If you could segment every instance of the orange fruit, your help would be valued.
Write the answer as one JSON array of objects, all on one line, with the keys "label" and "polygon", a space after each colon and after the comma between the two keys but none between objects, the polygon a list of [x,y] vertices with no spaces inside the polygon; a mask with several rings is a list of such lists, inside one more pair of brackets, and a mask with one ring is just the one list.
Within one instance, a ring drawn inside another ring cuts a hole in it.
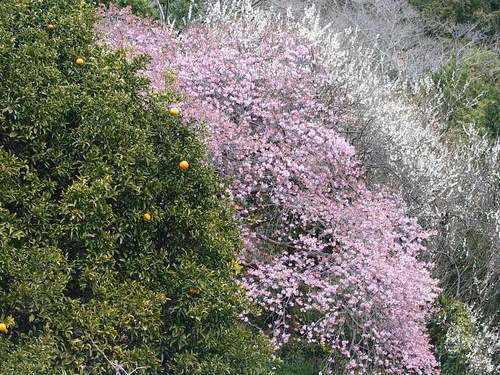
[{"label": "orange fruit", "polygon": [[184,160],[179,163],[179,167],[184,170],[188,168],[189,167],[189,163],[185,160]]},{"label": "orange fruit", "polygon": [[196,292],[196,290],[192,288],[190,289],[189,290],[190,295],[191,294],[195,294]]},{"label": "orange fruit", "polygon": [[52,31],[54,29],[54,25],[52,24],[48,24],[47,26],[47,30]]},{"label": "orange fruit", "polygon": [[150,214],[146,212],[143,216],[145,220],[149,221],[151,220],[151,216]]},{"label": "orange fruit", "polygon": [[7,327],[6,324],[2,323],[0,323],[0,332],[2,332],[6,331]]},{"label": "orange fruit", "polygon": [[170,107],[169,113],[174,116],[178,115],[179,113],[179,112],[178,108],[172,107],[171,109]]},{"label": "orange fruit", "polygon": [[79,66],[83,65],[84,62],[82,58],[77,58],[79,59],[75,59],[77,60],[75,61],[77,65],[81,65]]}]

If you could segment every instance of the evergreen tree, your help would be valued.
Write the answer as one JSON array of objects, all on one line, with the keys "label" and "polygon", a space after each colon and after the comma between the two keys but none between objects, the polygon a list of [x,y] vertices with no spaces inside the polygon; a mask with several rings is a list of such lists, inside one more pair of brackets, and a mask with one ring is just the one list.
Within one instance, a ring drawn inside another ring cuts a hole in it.
[{"label": "evergreen tree", "polygon": [[0,9],[0,321],[7,328],[0,333],[0,368],[2,374],[103,374],[132,372],[150,374],[262,374],[269,354],[266,342],[241,323],[239,313],[249,309],[243,292],[233,281],[236,249],[240,246],[239,233],[231,221],[232,212],[223,197],[219,179],[203,162],[203,146],[194,133],[181,123],[181,116],[165,108],[178,99],[172,90],[154,95],[147,93],[148,81],[136,74],[147,58],[139,56],[128,63],[124,51],[112,52],[105,47],[95,44],[93,26],[96,20],[93,6],[74,0],[1,0]]}]

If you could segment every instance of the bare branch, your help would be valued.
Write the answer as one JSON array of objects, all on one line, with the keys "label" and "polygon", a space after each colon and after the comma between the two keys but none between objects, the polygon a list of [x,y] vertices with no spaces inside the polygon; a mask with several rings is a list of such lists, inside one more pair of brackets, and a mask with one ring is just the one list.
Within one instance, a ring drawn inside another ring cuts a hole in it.
[{"label": "bare branch", "polygon": [[120,364],[115,363],[108,358],[104,351],[99,348],[92,338],[92,337],[88,336],[91,342],[98,352],[102,354],[102,355],[115,371],[115,375],[130,375],[141,369],[146,369],[147,367],[140,366],[135,368],[135,369],[130,372],[127,371],[124,366],[128,363],[127,362]]}]

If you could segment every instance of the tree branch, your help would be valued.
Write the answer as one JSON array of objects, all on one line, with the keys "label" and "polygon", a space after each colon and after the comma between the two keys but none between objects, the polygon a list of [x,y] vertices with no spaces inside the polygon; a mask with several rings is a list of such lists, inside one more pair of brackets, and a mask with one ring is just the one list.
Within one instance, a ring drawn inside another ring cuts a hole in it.
[{"label": "tree branch", "polygon": [[120,364],[115,363],[110,360],[106,355],[103,350],[100,349],[96,344],[93,339],[89,335],[89,339],[98,352],[101,353],[106,360],[113,368],[116,372],[114,373],[117,375],[130,375],[141,369],[146,369],[146,367],[140,366],[142,367],[137,367],[133,370],[131,372],[127,372],[127,371],[124,367],[127,363],[127,362]]}]

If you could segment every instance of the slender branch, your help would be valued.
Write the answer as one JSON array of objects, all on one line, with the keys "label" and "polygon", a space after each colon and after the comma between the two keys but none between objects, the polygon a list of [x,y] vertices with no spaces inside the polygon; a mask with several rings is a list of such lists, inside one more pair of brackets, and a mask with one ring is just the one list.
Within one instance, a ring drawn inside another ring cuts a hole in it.
[{"label": "slender branch", "polygon": [[287,242],[281,242],[273,240],[267,237],[260,234],[256,233],[256,237],[264,241],[277,246],[291,248],[296,249],[296,246],[293,245],[293,243]]},{"label": "slender branch", "polygon": [[96,344],[92,338],[92,337],[88,336],[90,341],[99,353],[101,353],[106,360],[113,368],[116,372],[114,373],[117,375],[130,375],[141,369],[146,369],[146,367],[141,366],[136,368],[130,372],[126,372],[128,371],[123,367],[127,364],[127,362],[120,364],[115,363],[108,358],[104,352],[104,351],[99,348]]},{"label": "slender branch", "polygon": [[154,0],[155,5],[158,7],[160,15],[160,20],[163,28],[165,26],[166,22],[165,14],[161,4],[159,1],[160,0]]}]

